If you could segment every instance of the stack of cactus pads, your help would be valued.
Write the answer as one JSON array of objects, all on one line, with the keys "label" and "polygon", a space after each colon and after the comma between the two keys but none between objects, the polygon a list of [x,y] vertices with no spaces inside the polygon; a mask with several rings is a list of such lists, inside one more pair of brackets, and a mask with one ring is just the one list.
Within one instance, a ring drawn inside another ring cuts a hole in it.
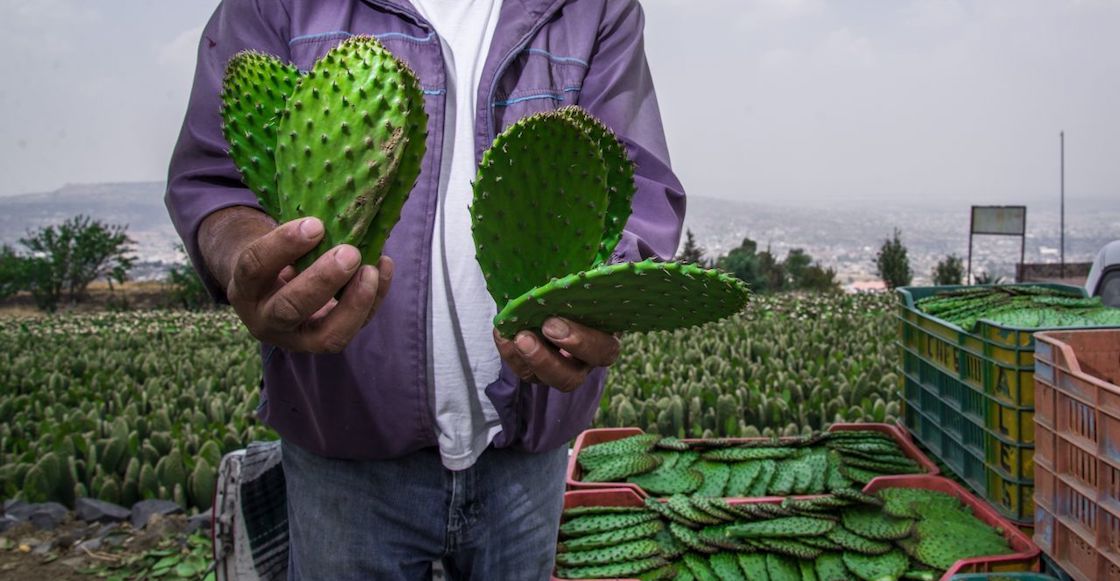
[{"label": "stack of cactus pads", "polygon": [[644,507],[600,506],[581,507],[565,510],[556,560],[558,577],[570,579],[614,579],[618,578],[698,580],[842,581],[847,580],[883,581],[909,579],[934,581],[961,559],[1007,554],[1013,552],[1001,531],[981,522],[957,498],[942,492],[918,488],[886,488],[872,495],[849,489],[833,495],[778,503],[730,503],[722,499],[674,496],[665,501],[646,499]]},{"label": "stack of cactus pads", "polygon": [[576,106],[523,118],[500,134],[484,155],[473,186],[472,231],[478,258],[489,292],[499,307],[494,326],[507,338],[525,329],[538,329],[549,316],[565,317],[605,332],[668,330],[706,323],[734,314],[746,306],[747,290],[743,283],[722,273],[686,264],[652,262],[610,264],[631,212],[631,203],[635,190],[634,169],[624,146],[604,124]]},{"label": "stack of cactus pads", "polygon": [[645,434],[589,446],[581,451],[577,460],[583,471],[582,482],[625,481],[636,484],[649,494],[664,496],[680,494],[707,497],[753,497],[819,494],[844,489],[858,489],[877,476],[925,473],[925,468],[906,454],[891,437],[880,432],[859,430],[816,433],[808,436],[782,440],[760,439],[755,441],[734,443],[718,440],[691,442]]},{"label": "stack of cactus pads", "polygon": [[348,243],[360,249],[365,264],[375,264],[418,176],[426,148],[427,121],[421,88],[413,72],[370,36],[354,36],[328,52],[306,74],[272,56],[254,52],[239,52],[227,65],[222,95],[223,132],[229,145],[229,153],[241,173],[244,183],[255,193],[262,208],[280,223],[307,216],[321,218],[326,233],[320,244],[299,262],[303,268],[334,246]]}]

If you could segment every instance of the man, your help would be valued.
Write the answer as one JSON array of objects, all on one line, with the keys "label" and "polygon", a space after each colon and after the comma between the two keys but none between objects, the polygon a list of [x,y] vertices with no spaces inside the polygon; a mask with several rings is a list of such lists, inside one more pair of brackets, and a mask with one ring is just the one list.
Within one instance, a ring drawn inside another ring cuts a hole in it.
[{"label": "man", "polygon": [[[194,264],[214,297],[228,301],[261,344],[265,373],[260,416],[281,434],[291,530],[291,579],[421,579],[430,574],[432,561],[442,560],[452,579],[542,579],[550,573],[562,498],[566,443],[593,420],[607,368],[618,357],[618,338],[562,319],[549,319],[540,333],[522,332],[512,342],[499,338],[490,325],[497,307],[487,295],[469,233],[470,182],[482,154],[500,130],[526,115],[572,104],[585,108],[618,134],[636,165],[634,210],[612,261],[670,258],[678,245],[684,209],[683,189],[672,172],[642,41],[643,15],[636,0],[224,0],[203,32],[190,107],[170,166],[167,205]],[[311,218],[277,225],[263,213],[227,155],[220,128],[219,95],[225,63],[246,48],[273,54],[303,69],[351,34],[372,34],[418,75],[429,119],[427,153],[419,178],[376,266],[361,266],[357,248],[341,245],[298,274],[291,265],[322,238],[322,224]]]}]

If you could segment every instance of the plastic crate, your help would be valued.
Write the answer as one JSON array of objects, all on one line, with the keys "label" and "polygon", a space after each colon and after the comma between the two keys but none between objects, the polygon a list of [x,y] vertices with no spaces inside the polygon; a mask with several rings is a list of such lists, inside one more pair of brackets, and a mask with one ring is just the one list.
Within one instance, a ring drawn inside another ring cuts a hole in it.
[{"label": "plastic crate", "polygon": [[[585,448],[597,444],[616,440],[645,433],[640,428],[599,428],[585,430],[576,439],[569,457],[566,476],[566,483],[569,490],[584,489],[630,489],[642,497],[649,496],[642,488],[635,484],[627,482],[588,482],[582,481],[583,472],[577,461],[579,453]],[[887,434],[896,442],[904,454],[924,468],[929,476],[940,474],[938,467],[916,447],[905,431],[895,425],[871,423],[864,424],[854,423],[838,423],[831,426],[828,431],[856,431],[860,430],[875,431]],[[766,438],[734,438],[720,440],[734,443],[755,442]],[[684,442],[696,442],[701,440],[684,438]],[[783,442],[797,438],[781,438]]]},{"label": "plastic crate", "polygon": [[1120,330],[1051,331],[1037,334],[1036,395],[1040,412],[1035,418],[1039,444],[1036,454],[1036,542],[1072,579],[1120,581],[1120,385]]},{"label": "plastic crate", "polygon": [[[940,491],[953,495],[972,510],[973,514],[982,521],[1002,531],[1014,553],[1005,555],[959,560],[941,577],[942,581],[947,581],[962,573],[1002,573],[1031,571],[1038,568],[1039,550],[1029,538],[996,513],[982,501],[954,482],[938,476],[890,476],[873,479],[863,490],[868,493],[887,488],[921,488]],[[565,492],[564,509],[585,506],[643,506],[644,498],[632,489],[587,489]],[[728,499],[728,503],[737,504],[778,503],[783,499],[771,497],[755,499]]]},{"label": "plastic crate", "polygon": [[1060,581],[1056,578],[1045,574],[1030,572],[1013,572],[1011,573],[978,573],[958,574],[953,576],[950,581]]},{"label": "plastic crate", "polygon": [[998,508],[1001,514],[1021,527],[1028,527],[1033,523],[1034,465],[1034,448],[1030,445],[1020,444],[988,429],[984,421],[963,409],[952,399],[941,397],[937,387],[926,385],[906,372],[900,376],[904,401],[903,421],[913,436],[971,488]]}]

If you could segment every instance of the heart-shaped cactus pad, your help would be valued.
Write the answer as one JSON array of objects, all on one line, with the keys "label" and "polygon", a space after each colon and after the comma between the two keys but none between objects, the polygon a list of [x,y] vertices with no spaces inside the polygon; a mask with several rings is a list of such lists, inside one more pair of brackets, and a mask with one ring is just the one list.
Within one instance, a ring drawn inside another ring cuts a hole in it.
[{"label": "heart-shaped cactus pad", "polygon": [[422,92],[414,73],[371,36],[353,36],[331,49],[305,74],[271,56],[253,52],[238,53],[227,66],[222,96],[223,131],[230,146],[230,154],[240,171],[246,185],[255,192],[264,210],[280,223],[311,215],[324,221],[325,235],[320,244],[298,262],[302,269],[338,243],[358,246],[366,264],[375,264],[390,230],[399,220],[401,209],[419,174],[426,146],[427,124]]}]

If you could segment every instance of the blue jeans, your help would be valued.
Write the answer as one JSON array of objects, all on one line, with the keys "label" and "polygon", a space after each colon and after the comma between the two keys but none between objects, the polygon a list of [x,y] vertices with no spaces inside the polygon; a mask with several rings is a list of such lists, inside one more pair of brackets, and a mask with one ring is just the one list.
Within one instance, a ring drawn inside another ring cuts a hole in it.
[{"label": "blue jeans", "polygon": [[285,442],[282,449],[288,499],[290,546],[289,580],[431,580],[433,562],[442,561],[448,579],[532,581],[549,579],[552,570],[563,495],[567,450],[563,447],[540,455],[489,447],[469,470],[454,472],[443,468],[437,449],[426,449],[393,461],[351,461],[326,459]]}]

